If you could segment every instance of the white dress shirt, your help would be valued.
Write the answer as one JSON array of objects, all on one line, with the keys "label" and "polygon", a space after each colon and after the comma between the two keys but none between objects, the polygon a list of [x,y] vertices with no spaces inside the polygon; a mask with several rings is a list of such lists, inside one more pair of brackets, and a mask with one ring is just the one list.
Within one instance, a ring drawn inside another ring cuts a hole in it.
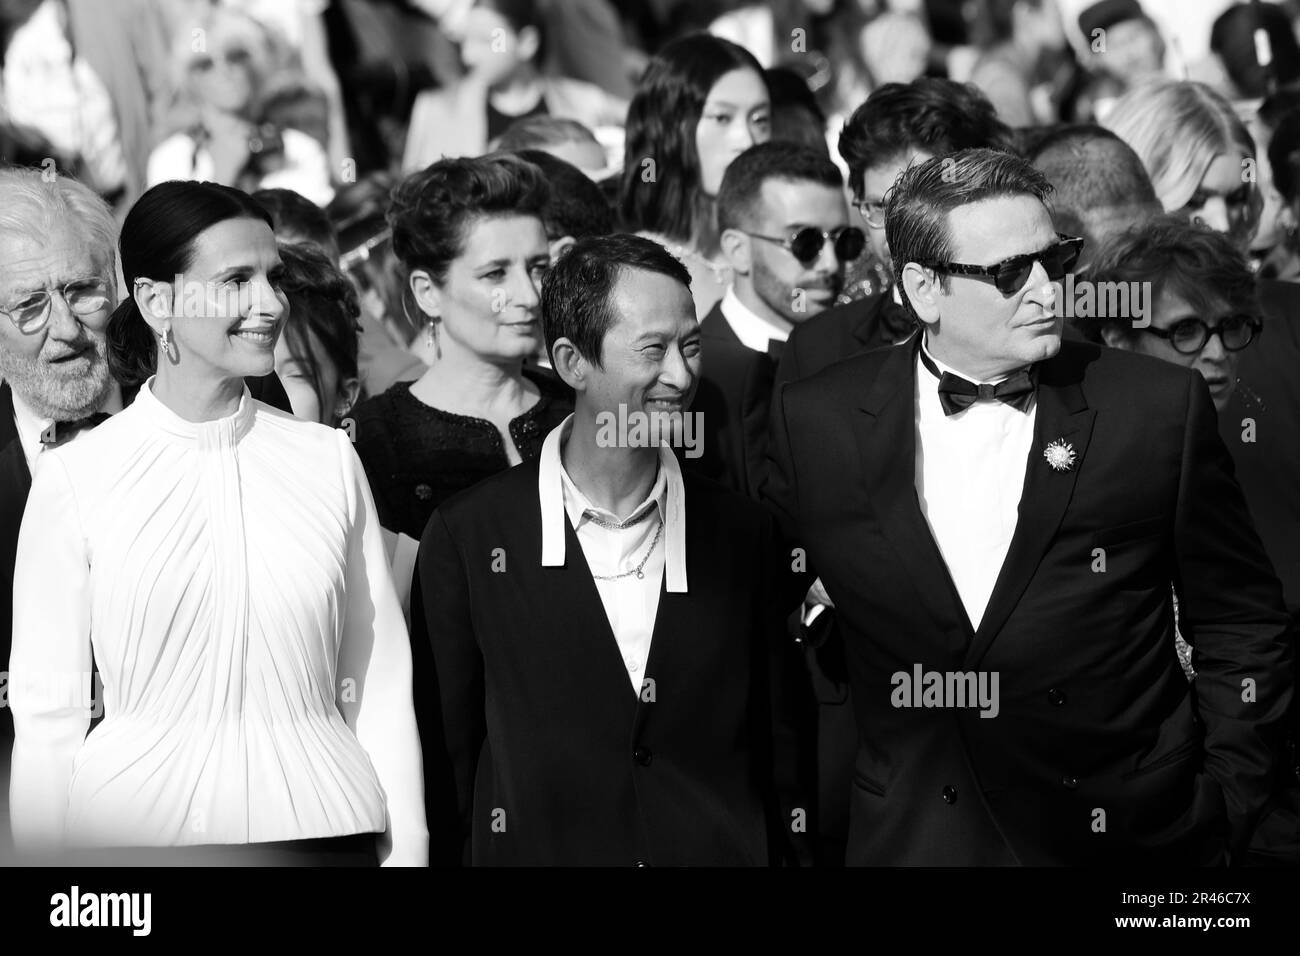
[{"label": "white dress shirt", "polygon": [[[244,395],[234,416],[197,424],[181,419],[154,396],[148,381],[130,407],[75,441],[42,452],[18,540],[9,687],[16,734],[12,764],[11,807],[14,836],[25,845],[166,846],[282,841],[392,830],[390,863],[425,864],[427,857],[418,739],[411,697],[410,645],[392,584],[370,490],[359,459],[343,431],[299,420]],[[103,722],[88,737],[89,710],[64,692],[64,683],[91,669],[92,648],[103,682]]]},{"label": "white dress shirt", "polygon": [[[684,496],[679,464],[669,448],[661,448],[657,478],[646,497],[624,520],[593,504],[568,475],[561,461],[561,448],[572,425],[572,415],[546,437],[539,461],[539,491],[542,519],[542,566],[564,566],[565,516],[574,528],[635,693],[642,691],[661,589],[666,575],[666,590],[685,594]],[[636,568],[645,559],[641,578],[634,574],[613,578]]]},{"label": "white dress shirt", "polygon": [[[38,458],[44,447],[40,437],[50,425],[54,424],[54,420],[40,415],[27,404],[18,392],[10,384],[10,391],[14,409],[14,419],[19,441],[23,451],[30,474],[34,474]],[[111,390],[109,396],[99,410],[112,415],[122,410],[121,390],[115,385]],[[64,443],[75,441],[86,433],[82,430]]]},{"label": "white dress shirt", "polygon": [[755,313],[738,298],[734,286],[729,287],[720,304],[722,314],[743,345],[753,350],[767,354],[769,340],[775,340],[783,343],[787,341],[793,327],[792,323],[784,321],[778,322]]},{"label": "white dress shirt", "polygon": [[[1033,439],[1037,404],[1034,398],[1023,412],[1001,401],[978,401],[953,415],[946,415],[939,401],[937,378],[917,356],[915,381],[916,433],[915,484],[921,508],[971,622],[978,629],[1015,532],[1027,461]],[[922,340],[921,347],[941,372],[950,372],[979,384],[984,384],[934,359]]]}]

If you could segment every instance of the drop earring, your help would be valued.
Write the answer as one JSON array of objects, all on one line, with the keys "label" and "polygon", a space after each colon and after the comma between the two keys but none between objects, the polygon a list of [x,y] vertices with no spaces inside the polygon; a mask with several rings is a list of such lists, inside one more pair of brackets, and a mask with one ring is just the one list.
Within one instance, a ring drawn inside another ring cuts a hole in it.
[{"label": "drop earring", "polygon": [[171,338],[170,340],[171,331],[170,326],[165,325],[159,335],[160,346],[163,352],[167,354],[170,359],[171,356]]},{"label": "drop earring", "polygon": [[440,345],[436,319],[431,319],[426,326],[426,331],[428,347],[434,354],[436,359],[440,360],[442,356]]}]

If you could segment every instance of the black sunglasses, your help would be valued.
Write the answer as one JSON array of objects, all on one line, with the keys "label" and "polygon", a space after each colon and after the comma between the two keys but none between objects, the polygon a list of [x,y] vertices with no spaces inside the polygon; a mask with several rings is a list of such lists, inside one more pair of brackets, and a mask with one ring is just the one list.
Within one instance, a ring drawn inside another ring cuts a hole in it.
[{"label": "black sunglasses", "polygon": [[1078,237],[1069,237],[1058,233],[1058,242],[1043,251],[1014,256],[990,266],[984,266],[947,262],[931,262],[919,263],[927,267],[950,274],[966,276],[993,283],[1003,295],[1010,296],[1022,289],[1028,280],[1036,263],[1042,263],[1050,281],[1060,281],[1077,262],[1085,240]]},{"label": "black sunglasses", "polygon": [[1189,355],[1198,353],[1207,345],[1211,336],[1218,334],[1224,349],[1231,352],[1243,350],[1262,333],[1263,323],[1258,317],[1249,315],[1235,315],[1223,319],[1216,325],[1211,327],[1201,320],[1193,318],[1181,320],[1168,329],[1144,327],[1139,330],[1169,341],[1174,349],[1180,353]]},{"label": "black sunglasses", "polygon": [[835,254],[839,262],[848,262],[857,258],[865,247],[866,238],[862,230],[853,226],[847,226],[828,233],[813,227],[805,227],[786,239],[746,232],[749,236],[778,244],[784,247],[799,261],[804,264],[812,263],[819,257],[826,240],[832,241]]}]

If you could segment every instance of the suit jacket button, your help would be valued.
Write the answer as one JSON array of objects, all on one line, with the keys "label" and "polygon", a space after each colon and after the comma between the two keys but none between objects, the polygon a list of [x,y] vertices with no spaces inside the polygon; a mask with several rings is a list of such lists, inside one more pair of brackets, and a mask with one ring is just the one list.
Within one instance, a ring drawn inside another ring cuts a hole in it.
[{"label": "suit jacket button", "polygon": [[942,795],[944,802],[951,805],[955,803],[957,799],[957,790],[954,786],[948,785],[943,788]]},{"label": "suit jacket button", "polygon": [[1068,775],[1063,777],[1061,782],[1066,788],[1073,789],[1077,788],[1078,784],[1077,778]]},{"label": "suit jacket button", "polygon": [[1049,701],[1054,705],[1059,706],[1065,704],[1067,699],[1064,692],[1056,688],[1049,689],[1048,695]]},{"label": "suit jacket button", "polygon": [[433,490],[430,485],[423,483],[416,486],[415,491],[416,497],[423,501],[429,500],[433,494]]},{"label": "suit jacket button", "polygon": [[650,765],[653,756],[650,749],[643,747],[637,747],[633,753],[633,757],[636,763],[642,766],[646,766]]}]

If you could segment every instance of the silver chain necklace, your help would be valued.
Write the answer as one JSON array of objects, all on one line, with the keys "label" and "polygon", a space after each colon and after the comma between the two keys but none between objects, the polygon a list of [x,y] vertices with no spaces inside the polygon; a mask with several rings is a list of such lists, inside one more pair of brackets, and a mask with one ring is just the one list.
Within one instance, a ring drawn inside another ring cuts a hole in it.
[{"label": "silver chain necklace", "polygon": [[645,555],[634,569],[613,575],[592,575],[595,580],[617,580],[634,574],[639,579],[644,579],[644,568],[655,548],[663,532],[664,522],[661,517],[653,539]]}]

